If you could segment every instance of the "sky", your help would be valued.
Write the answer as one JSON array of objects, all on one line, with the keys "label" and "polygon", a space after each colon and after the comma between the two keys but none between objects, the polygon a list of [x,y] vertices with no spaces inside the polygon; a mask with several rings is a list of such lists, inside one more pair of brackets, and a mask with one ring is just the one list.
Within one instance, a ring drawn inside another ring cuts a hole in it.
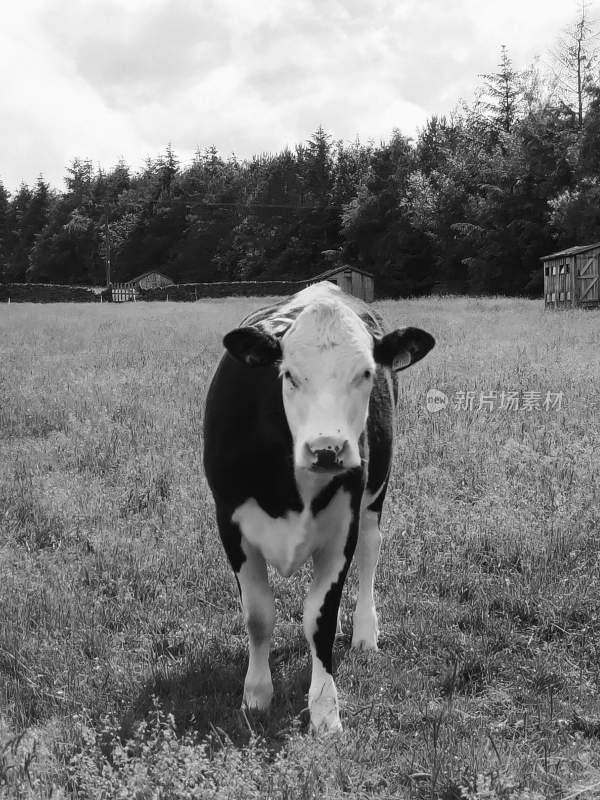
[{"label": "sky", "polygon": [[537,55],[545,62],[562,29],[577,18],[577,0],[272,0],[23,0],[4,2],[0,31],[0,179],[11,193],[24,181],[32,186],[40,174],[55,188],[63,189],[66,166],[77,156],[109,170],[121,157],[135,169],[164,151],[169,142],[183,165],[190,162],[196,149],[214,145],[225,156],[235,153],[240,159],[304,142],[320,124],[337,140],[387,140],[395,128],[412,137],[431,115],[451,112],[460,97],[470,101],[481,74],[495,71],[503,43],[517,68],[526,68]]}]

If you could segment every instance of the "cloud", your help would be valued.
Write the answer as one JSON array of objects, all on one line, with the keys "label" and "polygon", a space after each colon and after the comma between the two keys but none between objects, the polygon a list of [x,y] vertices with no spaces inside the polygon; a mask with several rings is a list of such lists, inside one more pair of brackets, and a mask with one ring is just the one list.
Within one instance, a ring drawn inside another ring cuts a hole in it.
[{"label": "cloud", "polygon": [[31,184],[40,173],[55,186],[61,186],[66,166],[75,156],[90,157],[96,162],[112,165],[122,154],[127,158],[140,159],[140,151],[150,152],[153,146],[133,130],[127,116],[107,107],[100,96],[91,89],[72,66],[67,56],[53,46],[52,42],[40,34],[32,2],[21,15],[14,15],[9,26],[0,31],[0,68],[4,76],[3,89],[0,99],[0,177],[12,191],[22,180]]},{"label": "cloud", "polygon": [[[108,0],[102,4],[87,2],[75,4],[62,1],[47,8],[43,16],[43,27],[62,54],[69,58],[78,74],[113,107],[124,109],[155,102],[165,102],[216,69],[231,58],[230,34],[226,22],[219,17],[217,4],[212,2],[193,3],[189,2],[162,3],[152,2],[143,5]],[[56,13],[57,4],[63,13]]]},{"label": "cloud", "polygon": [[574,16],[564,0],[506,0],[500,5],[494,0],[370,0],[262,0],[261,4],[232,0],[79,0],[23,0],[4,9],[0,41],[0,67],[5,77],[0,98],[0,174],[13,189],[21,178],[31,183],[40,172],[57,185],[73,156],[88,157],[109,167],[123,155],[135,168],[170,142],[184,163],[198,147],[214,144],[224,153],[235,151],[241,158],[305,141],[320,124],[336,138],[387,139],[395,127],[412,136],[432,113],[448,113],[461,96],[469,99],[480,74],[495,71],[502,43],[506,44],[517,68],[525,67],[536,53],[548,52],[562,26]]}]

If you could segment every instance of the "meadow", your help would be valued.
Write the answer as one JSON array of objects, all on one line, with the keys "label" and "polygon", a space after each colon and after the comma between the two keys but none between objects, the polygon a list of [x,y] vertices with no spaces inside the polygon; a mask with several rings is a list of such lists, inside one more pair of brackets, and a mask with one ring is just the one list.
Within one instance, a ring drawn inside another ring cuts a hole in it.
[{"label": "meadow", "polygon": [[[221,351],[221,337],[248,311],[268,303],[264,298],[116,305],[1,305],[0,318],[0,797],[13,798],[461,798],[590,798],[600,796],[600,321],[599,312],[545,312],[540,300],[447,298],[376,303],[391,325],[415,324],[434,334],[438,345],[424,361],[402,374],[393,473],[382,520],[383,546],[376,586],[381,632],[379,653],[361,653],[349,649],[356,576],[352,571],[342,600],[344,636],[336,642],[336,667],[344,733],[318,740],[307,729],[308,652],[300,618],[310,567],[285,580],[273,574],[277,619],[271,658],[276,700],[268,715],[240,711],[246,660],[246,638],[235,583],[216,533],[213,504],[202,472],[202,418],[207,382]],[[435,413],[426,408],[426,393],[434,387],[448,395],[448,405]]]}]

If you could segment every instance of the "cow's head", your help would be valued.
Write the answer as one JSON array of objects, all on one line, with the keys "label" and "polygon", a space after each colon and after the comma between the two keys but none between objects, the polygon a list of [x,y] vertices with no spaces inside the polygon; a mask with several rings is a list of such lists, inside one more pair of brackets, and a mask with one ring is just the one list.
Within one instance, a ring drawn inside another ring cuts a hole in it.
[{"label": "cow's head", "polygon": [[366,426],[369,402],[377,363],[394,371],[405,369],[425,356],[435,344],[433,337],[424,331],[411,327],[397,330],[375,339],[357,314],[343,303],[331,299],[309,305],[300,313],[281,340],[255,327],[244,327],[233,330],[224,337],[224,344],[230,354],[248,367],[278,366],[282,384],[283,404],[294,444],[294,461],[297,469],[332,472],[354,468],[361,464],[359,439]]}]

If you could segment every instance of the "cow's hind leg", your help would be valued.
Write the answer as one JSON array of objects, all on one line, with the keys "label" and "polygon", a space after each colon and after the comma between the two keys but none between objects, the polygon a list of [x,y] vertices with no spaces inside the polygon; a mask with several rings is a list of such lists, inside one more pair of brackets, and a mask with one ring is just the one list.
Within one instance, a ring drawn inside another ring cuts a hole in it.
[{"label": "cow's hind leg", "polygon": [[374,581],[376,568],[379,557],[381,542],[381,535],[379,527],[379,518],[380,514],[376,511],[364,509],[361,518],[356,557],[359,575],[359,587],[357,601],[353,619],[353,626],[352,647],[358,649],[377,650],[378,632],[378,621],[374,598]]},{"label": "cow's hind leg", "polygon": [[244,685],[243,705],[251,709],[264,709],[268,707],[273,697],[273,688],[269,662],[270,643],[274,624],[274,611],[273,596],[268,581],[266,562],[261,554],[242,537],[241,546],[246,557],[237,574],[244,617],[249,639],[249,663]]}]

